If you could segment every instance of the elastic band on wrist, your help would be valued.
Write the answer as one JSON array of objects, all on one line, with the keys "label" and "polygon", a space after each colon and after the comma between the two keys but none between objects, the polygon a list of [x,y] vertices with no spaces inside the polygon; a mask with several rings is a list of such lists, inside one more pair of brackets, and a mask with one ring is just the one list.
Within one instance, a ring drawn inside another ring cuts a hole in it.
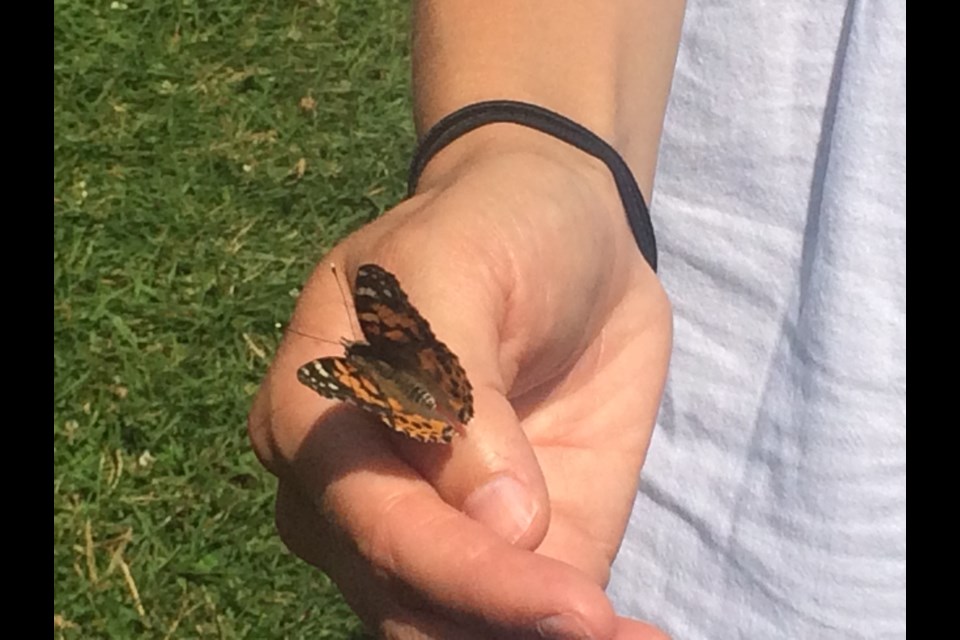
[{"label": "elastic band on wrist", "polygon": [[448,115],[434,125],[419,144],[410,166],[408,177],[408,196],[414,195],[422,171],[434,155],[462,135],[486,124],[507,122],[532,128],[557,138],[597,158],[606,164],[612,174],[626,212],[627,220],[642,254],[656,273],[657,267],[657,250],[654,232],[648,209],[638,185],[625,161],[613,147],[581,125],[561,115],[539,106],[517,101],[497,100],[471,104]]}]

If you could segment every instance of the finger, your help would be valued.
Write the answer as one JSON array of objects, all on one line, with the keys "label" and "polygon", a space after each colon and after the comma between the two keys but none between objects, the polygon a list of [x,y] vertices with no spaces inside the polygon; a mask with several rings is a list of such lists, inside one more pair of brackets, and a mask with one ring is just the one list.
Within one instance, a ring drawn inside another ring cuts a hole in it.
[{"label": "finger", "polygon": [[[379,629],[381,637],[403,639],[454,639],[471,640],[489,637],[489,629],[467,629],[465,625],[436,614],[425,608],[422,602],[414,603],[412,607],[401,604],[402,598],[391,594],[391,582],[371,572],[371,566],[358,555],[349,544],[344,544],[331,529],[330,523],[319,516],[310,500],[288,482],[280,480],[276,508],[277,528],[284,543],[296,555],[325,572],[335,581],[350,606],[371,629]],[[650,624],[619,616],[616,621],[616,640],[670,640],[668,635]]]},{"label": "finger", "polygon": [[[337,428],[321,425],[310,433],[293,465],[302,488],[314,488],[315,505],[354,546],[359,557],[377,573],[391,577],[396,585],[404,585],[441,615],[461,622],[478,620],[497,628],[541,630],[546,637],[577,637],[574,632],[602,639],[613,635],[614,616],[604,592],[592,579],[567,564],[510,545],[494,532],[443,502],[436,493],[413,469],[395,457],[388,447],[364,437],[361,427],[353,422],[367,419],[349,411],[324,418],[341,424]],[[338,452],[337,456],[324,455],[333,448]]]},{"label": "finger", "polygon": [[317,513],[313,504],[291,483],[280,480],[276,504],[276,518],[277,528],[284,543],[294,554],[323,571],[336,583],[347,602],[368,628],[379,631],[381,637],[400,640],[453,640],[480,640],[490,636],[481,630],[467,630],[464,625],[430,612],[421,602],[403,604],[403,598],[393,593],[396,585],[373,573],[370,565],[360,558],[350,545],[338,537],[327,522]]},{"label": "finger", "polygon": [[486,640],[491,637],[489,630],[469,628],[465,624],[460,624],[423,613],[416,613],[406,610],[401,610],[387,617],[379,626],[381,636],[390,640]]}]

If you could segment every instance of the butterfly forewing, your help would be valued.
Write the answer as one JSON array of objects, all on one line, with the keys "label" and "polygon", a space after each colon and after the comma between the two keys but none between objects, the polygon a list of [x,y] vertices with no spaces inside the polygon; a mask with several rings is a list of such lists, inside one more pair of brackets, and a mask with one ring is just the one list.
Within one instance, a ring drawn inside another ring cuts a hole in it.
[{"label": "butterfly forewing", "polygon": [[328,357],[314,360],[302,366],[298,371],[298,380],[324,397],[349,402],[361,408],[383,416],[391,413],[390,406],[385,395],[373,379],[365,374],[348,358]]},{"label": "butterfly forewing", "polygon": [[466,424],[473,416],[472,388],[458,359],[445,344],[436,338],[428,323],[410,302],[394,276],[377,265],[367,264],[359,267],[355,288],[355,305],[360,326],[368,343],[386,360],[396,362],[398,366],[416,369],[441,393],[446,403],[461,423]]}]

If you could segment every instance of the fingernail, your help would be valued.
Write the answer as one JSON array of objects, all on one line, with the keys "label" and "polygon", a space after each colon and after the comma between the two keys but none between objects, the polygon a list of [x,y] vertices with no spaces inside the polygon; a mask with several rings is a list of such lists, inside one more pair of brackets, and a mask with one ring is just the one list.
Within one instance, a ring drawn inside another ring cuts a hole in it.
[{"label": "fingernail", "polygon": [[548,638],[552,640],[590,640],[593,636],[588,631],[578,617],[570,614],[558,614],[539,621],[536,628],[539,635],[544,638]]},{"label": "fingernail", "polygon": [[463,511],[472,518],[485,524],[511,543],[516,542],[529,528],[537,512],[537,507],[528,489],[510,475],[501,475],[472,492],[463,504]]}]

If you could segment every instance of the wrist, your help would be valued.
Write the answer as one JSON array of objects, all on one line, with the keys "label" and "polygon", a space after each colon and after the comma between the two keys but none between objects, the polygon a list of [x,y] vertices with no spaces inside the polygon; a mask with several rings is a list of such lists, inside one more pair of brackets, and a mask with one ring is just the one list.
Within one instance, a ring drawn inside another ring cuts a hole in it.
[{"label": "wrist", "polygon": [[606,215],[616,230],[626,225],[623,208],[611,171],[602,161],[553,136],[522,125],[498,122],[485,125],[462,135],[438,152],[423,169],[417,184],[417,194],[423,194],[444,189],[478,175],[493,183],[495,192],[509,194],[512,199],[523,193],[565,207],[587,206],[595,214]]}]

